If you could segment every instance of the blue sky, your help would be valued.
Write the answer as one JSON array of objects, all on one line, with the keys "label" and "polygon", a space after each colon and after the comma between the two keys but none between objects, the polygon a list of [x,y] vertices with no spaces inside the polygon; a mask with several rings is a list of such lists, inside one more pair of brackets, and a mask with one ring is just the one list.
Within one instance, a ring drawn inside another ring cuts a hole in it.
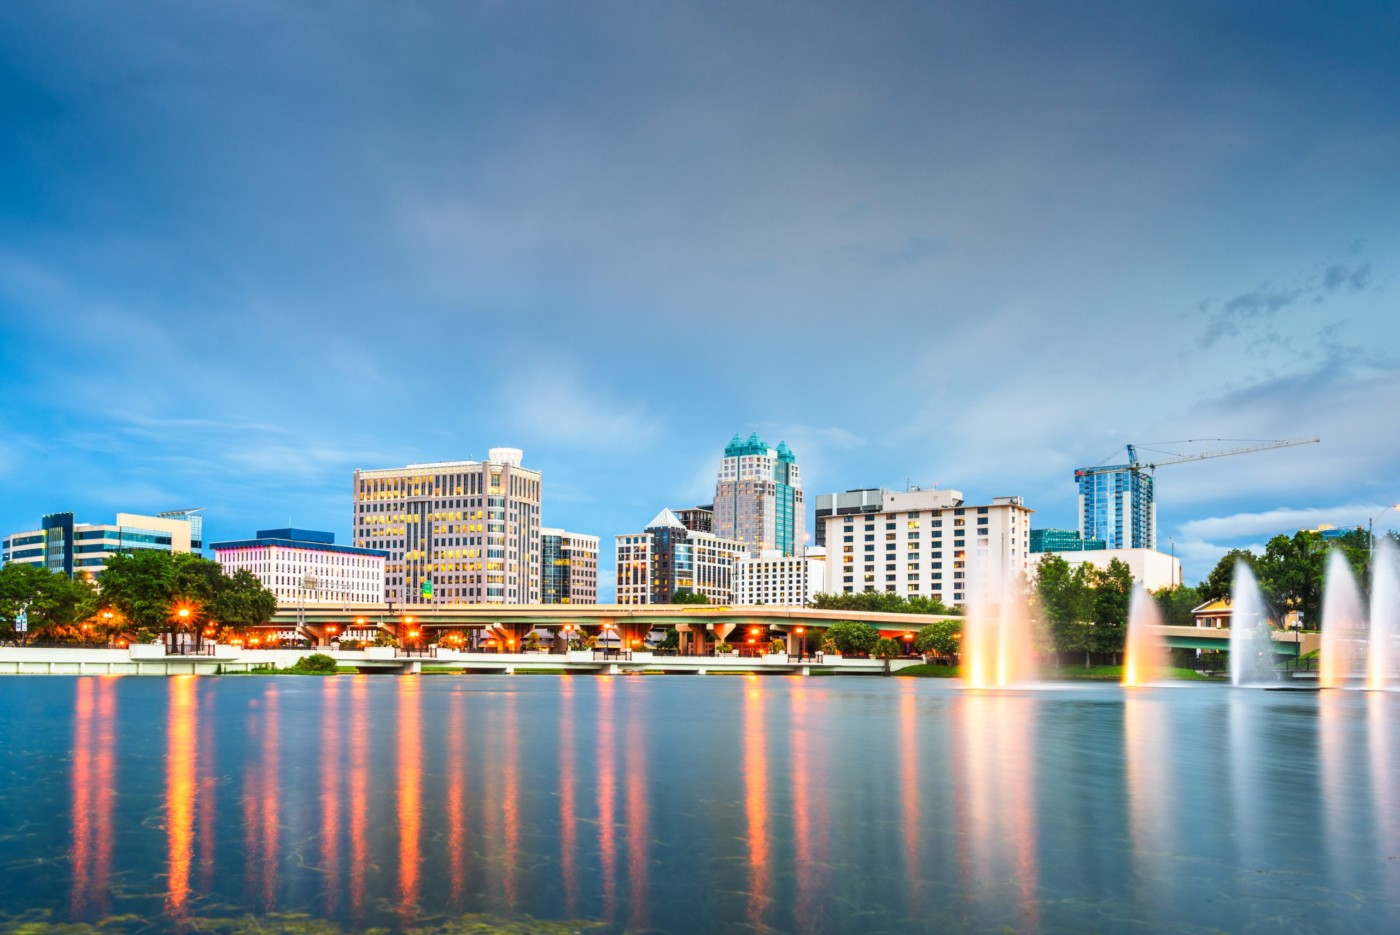
[{"label": "blue sky", "polygon": [[810,494],[861,486],[941,483],[978,500],[1021,493],[1044,526],[1074,526],[1074,467],[1101,462],[1127,441],[1322,436],[1322,445],[1165,468],[1158,475],[1160,547],[1173,543],[1195,581],[1225,549],[1319,522],[1358,524],[1400,498],[1400,282],[1400,13],[1393,4],[611,3],[49,3],[0,6],[0,529],[32,528],[42,513],[72,508],[83,518],[204,505],[209,539],[290,523],[349,534],[351,471],[521,447],[545,477],[544,522],[603,536],[636,530],[662,507],[708,502],[722,445],[737,431],[791,443]]}]

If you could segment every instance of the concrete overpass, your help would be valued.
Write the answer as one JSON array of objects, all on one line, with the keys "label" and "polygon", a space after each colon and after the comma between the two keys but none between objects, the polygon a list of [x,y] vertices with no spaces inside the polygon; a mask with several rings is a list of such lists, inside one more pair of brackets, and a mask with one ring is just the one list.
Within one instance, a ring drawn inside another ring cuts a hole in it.
[{"label": "concrete overpass", "polygon": [[[1169,648],[1228,651],[1231,632],[1231,628],[1219,628],[1184,626],[1158,626],[1153,629],[1163,636]],[[1316,631],[1276,631],[1271,631],[1274,653],[1280,656],[1296,657],[1320,649],[1321,634]]]},{"label": "concrete overpass", "polygon": [[537,627],[557,632],[568,626],[590,635],[614,632],[623,648],[639,648],[652,629],[677,629],[682,653],[702,654],[707,644],[720,640],[742,647],[751,639],[764,645],[776,637],[787,641],[789,654],[797,655],[799,638],[808,629],[823,629],[843,620],[872,624],[884,634],[900,639],[935,621],[955,618],[936,615],[906,614],[778,606],[646,605],[420,605],[364,604],[332,605],[281,603],[269,629],[281,632],[294,631],[317,645],[329,645],[331,636],[353,631],[374,631],[420,645],[441,642],[445,636],[457,636],[470,645],[485,639],[506,648],[521,648],[526,635]]}]

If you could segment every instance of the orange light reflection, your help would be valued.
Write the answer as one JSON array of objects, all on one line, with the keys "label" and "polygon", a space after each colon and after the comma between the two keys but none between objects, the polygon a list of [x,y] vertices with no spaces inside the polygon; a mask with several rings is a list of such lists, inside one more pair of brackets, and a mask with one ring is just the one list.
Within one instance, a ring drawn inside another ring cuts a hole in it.
[{"label": "orange light reflection", "polygon": [[406,677],[399,687],[398,756],[399,801],[397,819],[400,834],[399,859],[399,908],[402,921],[406,928],[416,914],[419,894],[422,757],[419,682],[418,678]]},{"label": "orange light reflection", "polygon": [[767,821],[767,767],[763,713],[764,691],[762,679],[749,675],[744,694],[743,727],[745,810],[748,830],[747,839],[749,851],[749,899],[748,910],[749,924],[756,929],[765,929],[763,918],[770,899],[769,848]]},{"label": "orange light reflection", "polygon": [[[628,723],[633,726],[626,734],[625,772],[628,824],[628,870],[630,887],[629,896],[631,905],[630,928],[641,931],[647,929],[646,898],[649,857],[648,849],[650,840],[647,803],[645,739],[643,729],[648,714],[644,706],[645,696],[638,691],[632,693],[628,709]],[[638,687],[643,683],[632,681],[633,687]]]},{"label": "orange light reflection", "polygon": [[187,918],[193,846],[196,788],[197,714],[196,675],[179,675],[171,678],[169,715],[167,721],[168,739],[166,763],[166,784],[168,865],[167,914],[179,922]]},{"label": "orange light reflection", "polygon": [[341,830],[339,775],[340,738],[339,683],[337,679],[322,679],[323,687],[322,702],[323,710],[320,722],[322,748],[320,764],[321,862],[326,914],[333,916],[338,908],[340,877],[339,870],[340,858],[339,849]]},{"label": "orange light reflection", "polygon": [[368,809],[370,780],[368,766],[367,732],[369,721],[367,675],[358,675],[351,681],[350,756],[348,783],[350,851],[349,886],[349,899],[352,915],[358,920],[363,914],[365,898],[365,870],[369,861],[368,842]]},{"label": "orange light reflection", "polygon": [[518,887],[518,869],[520,828],[519,799],[521,785],[519,775],[519,739],[516,721],[516,694],[509,691],[505,696],[502,722],[504,734],[504,752],[502,764],[504,787],[502,798],[504,827],[504,890],[507,903],[512,911],[516,910],[519,898]]},{"label": "orange light reflection", "polygon": [[566,917],[576,917],[578,887],[577,866],[577,832],[578,826],[574,790],[575,777],[574,720],[575,701],[572,680],[564,677],[561,681],[558,740],[559,746],[559,775],[561,864],[565,893]]},{"label": "orange light reflection", "polygon": [[615,832],[615,783],[614,766],[615,746],[613,694],[615,688],[613,676],[599,676],[599,704],[596,724],[597,734],[597,749],[599,845],[605,920],[615,921],[617,908],[617,858]]},{"label": "orange light reflection", "polygon": [[447,796],[446,800],[448,829],[448,856],[450,880],[450,903],[453,908],[460,911],[464,908],[466,889],[466,775],[467,768],[466,739],[467,724],[465,692],[454,695],[449,723]]}]

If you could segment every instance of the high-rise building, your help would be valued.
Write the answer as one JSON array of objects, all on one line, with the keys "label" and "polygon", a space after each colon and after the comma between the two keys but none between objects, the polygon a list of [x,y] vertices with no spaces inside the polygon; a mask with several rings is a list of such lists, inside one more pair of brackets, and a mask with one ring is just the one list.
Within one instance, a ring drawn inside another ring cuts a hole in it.
[{"label": "high-rise building", "polygon": [[792,451],[785,442],[772,449],[753,432],[746,441],[736,434],[725,449],[717,481],[714,508],[714,534],[720,538],[743,543],[754,556],[768,550],[776,550],[787,556],[799,555],[804,544],[805,510],[799,469]]},{"label": "high-rise building", "polygon": [[641,533],[616,535],[616,599],[618,604],[668,604],[677,592],[703,594],[714,604],[730,604],[733,599],[733,579],[735,563],[749,551],[744,544],[720,538],[712,534],[687,529],[670,509],[664,509]]},{"label": "high-rise building", "polygon": [[997,581],[1027,570],[1031,511],[1019,497],[995,497],[989,505],[966,506],[959,490],[917,490],[885,494],[880,512],[826,516],[827,563],[826,586],[831,593],[860,593],[870,590],[913,596],[937,597],[950,607],[970,601],[969,583],[978,580]]},{"label": "high-rise building", "polygon": [[388,601],[406,604],[522,604],[541,602],[540,510],[542,483],[541,473],[521,467],[522,451],[512,448],[492,448],[486,461],[459,461],[409,465],[402,468],[356,471],[354,475],[354,545],[387,552],[386,594]]},{"label": "high-rise building", "polygon": [[560,529],[543,528],[541,532],[542,576],[542,602],[546,604],[597,604],[599,537],[571,532]]},{"label": "high-rise building", "polygon": [[827,516],[879,512],[882,506],[884,496],[888,491],[883,488],[864,488],[833,494],[821,494],[817,496],[815,515],[815,546],[825,547],[825,520]]},{"label": "high-rise building", "polygon": [[211,547],[219,564],[231,575],[240,570],[248,570],[281,601],[299,600],[309,604],[379,603],[384,600],[386,554],[382,551],[334,544],[334,533],[290,528],[257,531],[256,538],[213,543]]},{"label": "high-rise building", "polygon": [[192,551],[192,529],[190,520],[136,514],[118,513],[114,524],[78,524],[71,512],[44,515],[39,529],[13,533],[0,541],[0,561],[32,564],[63,572],[71,577],[95,578],[105,568],[112,555],[142,549],[152,549],[184,553]]},{"label": "high-rise building", "polygon": [[684,509],[679,509],[672,511],[678,520],[688,529],[694,531],[712,533],[714,529],[714,505],[710,504]]},{"label": "high-rise building", "polygon": [[1030,552],[1034,554],[1044,552],[1081,551],[1105,550],[1105,543],[1099,539],[1084,539],[1075,530],[1052,529],[1032,529],[1030,535]]},{"label": "high-rise building", "polygon": [[1131,548],[1155,549],[1156,518],[1152,475],[1127,464],[1106,468],[1080,469],[1075,473],[1079,494],[1079,533],[1084,539],[1101,539],[1108,549]]},{"label": "high-rise building", "polygon": [[802,607],[811,603],[816,594],[824,592],[826,561],[825,550],[819,547],[811,547],[801,556],[784,556],[776,550],[768,551],[757,557],[747,556],[740,558],[736,564],[734,576],[734,603],[738,605],[770,605]]}]

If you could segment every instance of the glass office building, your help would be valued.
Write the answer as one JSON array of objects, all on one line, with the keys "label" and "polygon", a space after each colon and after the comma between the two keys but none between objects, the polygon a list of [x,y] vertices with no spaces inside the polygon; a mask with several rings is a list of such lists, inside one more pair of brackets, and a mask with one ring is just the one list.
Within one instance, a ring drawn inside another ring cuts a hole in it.
[{"label": "glass office building", "polygon": [[1076,481],[1079,489],[1080,537],[1101,540],[1108,549],[1135,548],[1155,549],[1155,507],[1152,476],[1128,465],[1103,467],[1076,470]]}]

